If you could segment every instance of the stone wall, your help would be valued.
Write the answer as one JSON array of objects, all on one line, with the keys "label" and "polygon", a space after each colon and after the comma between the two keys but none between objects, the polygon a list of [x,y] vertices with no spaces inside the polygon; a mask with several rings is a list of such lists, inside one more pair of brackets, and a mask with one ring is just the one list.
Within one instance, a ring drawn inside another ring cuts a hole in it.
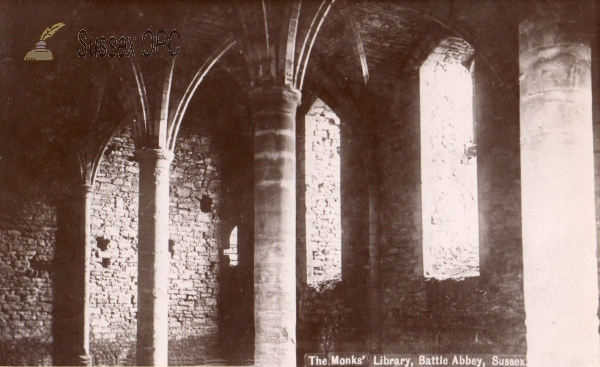
[{"label": "stone wall", "polygon": [[53,307],[53,290],[52,265],[54,258],[54,246],[56,235],[57,221],[55,208],[38,199],[4,191],[0,197],[0,365],[50,365],[52,361],[51,355]]},{"label": "stone wall", "polygon": [[[368,310],[369,306],[368,293],[369,229],[368,175],[367,144],[364,133],[356,127],[350,119],[340,118],[340,162],[341,258],[341,280],[333,278],[325,281],[317,288],[304,282],[297,282],[298,318],[297,330],[298,344],[297,354],[299,365],[303,363],[303,353],[319,351],[355,351],[363,348],[368,342]],[[307,224],[304,219],[302,210],[304,177],[308,181],[309,175],[304,173],[304,162],[299,162],[298,175],[299,186],[298,239],[298,251],[302,251],[304,229]],[[300,144],[304,145],[303,132],[304,119],[299,119]],[[302,273],[303,262],[299,261],[298,275]],[[299,153],[299,160],[303,160],[304,148]],[[320,172],[318,182],[325,175]]]},{"label": "stone wall", "polygon": [[369,264],[369,180],[368,144],[365,133],[350,121],[345,120],[342,116],[341,135],[341,195],[342,225],[342,276],[346,297],[351,302],[347,304],[351,312],[342,337],[360,342],[368,336],[364,332],[367,325],[367,319],[369,303],[365,295],[368,294]]},{"label": "stone wall", "polygon": [[[379,157],[381,161],[380,234],[383,350],[402,352],[524,353],[525,348],[522,286],[518,106],[483,62],[475,70],[475,91],[478,143],[478,189],[479,195],[481,276],[465,280],[425,280],[423,275],[420,172],[419,81],[416,73],[397,89],[396,105],[389,118],[381,122]],[[171,172],[170,346],[171,364],[201,364],[216,354],[216,342],[240,337],[244,346],[230,342],[230,350],[243,350],[239,359],[251,358],[253,343],[252,241],[253,237],[252,156],[249,146],[229,159],[230,192],[228,224],[239,227],[239,266],[228,268],[230,275],[219,274],[219,241],[222,216],[224,163],[215,146],[215,139],[209,131],[185,129],[181,131]],[[130,364],[134,360],[137,260],[136,252],[138,172],[127,128],[111,140],[99,171],[93,201],[93,241],[91,299],[92,352],[98,364]],[[321,293],[303,284],[298,289],[298,352],[324,350],[348,350],[365,344],[368,319],[369,225],[368,145],[363,134],[350,123],[340,124],[342,262],[343,282]],[[50,364],[48,345],[52,340],[53,296],[53,262],[57,221],[55,209],[39,201],[5,195],[0,198],[0,298],[2,310],[0,328],[7,356],[16,341],[23,346],[20,350],[35,350],[27,361],[4,358],[2,364]],[[222,278],[229,279],[228,308],[217,317]],[[219,335],[221,323],[228,322],[230,334]],[[245,156],[243,175],[233,170]]]},{"label": "stone wall", "polygon": [[476,61],[474,102],[477,125],[477,145],[480,236],[480,276],[459,280],[425,280],[423,265],[423,241],[420,152],[420,124],[419,74],[417,70],[397,87],[396,103],[389,120],[383,121],[381,133],[382,141],[379,154],[382,160],[381,233],[381,290],[383,295],[382,348],[389,352],[418,353],[525,353],[525,333],[523,301],[521,231],[520,211],[518,105],[504,89],[494,73],[481,61]]},{"label": "stone wall", "polygon": [[[170,209],[170,278],[169,341],[170,363],[178,365],[200,365],[218,356],[219,330],[219,232],[221,201],[221,151],[227,139],[214,143],[214,132],[183,127],[180,133],[171,170]],[[60,318],[60,324],[68,325],[67,315],[73,311],[63,303],[69,299],[69,287],[55,285],[68,283],[71,242],[69,232],[76,230],[69,222],[69,205],[65,207],[64,215],[57,209],[30,195],[3,192],[0,201],[0,305],[0,363],[7,365],[52,364],[52,341],[58,337],[52,327]],[[90,299],[91,351],[95,364],[128,365],[135,363],[137,295],[138,166],[133,157],[134,148],[129,129],[125,128],[110,141],[98,171],[92,206],[92,239]],[[233,191],[226,211],[231,218],[235,201],[238,219],[229,219],[241,226],[240,261],[245,269],[252,265],[251,231],[247,230],[253,206],[251,197],[247,199],[252,162],[241,176],[237,170],[240,161],[228,153],[228,192]],[[243,325],[247,326],[247,310],[252,308],[244,306]],[[242,359],[249,358],[248,347],[244,345]],[[238,154],[250,157],[246,145]],[[252,279],[250,271],[241,283],[247,288],[246,279]],[[245,344],[253,343],[253,339],[244,335]],[[220,310],[226,314],[239,311]],[[246,288],[243,294],[252,294]],[[244,330],[246,335],[254,330]]]},{"label": "stone wall", "polygon": [[345,287],[340,281],[342,277],[341,174],[340,170],[341,152],[340,118],[322,101],[318,98],[304,116],[298,119],[298,170],[297,174],[298,188],[298,216],[297,227],[299,268],[297,272],[302,279],[297,283],[298,307],[297,337],[299,341],[298,356],[299,365],[303,363],[304,352],[326,352],[339,349],[344,338],[347,321],[352,310]]},{"label": "stone wall", "polygon": [[[520,150],[519,104],[518,95],[511,92],[518,88],[517,75],[507,76],[513,83],[502,84],[495,72],[482,59],[477,59],[474,74],[474,95],[477,141],[480,244],[480,269],[482,274],[514,276],[512,282],[523,283],[516,278],[522,278],[523,265],[521,221]],[[521,284],[517,292],[522,292]]]},{"label": "stone wall", "polygon": [[356,350],[362,348],[360,343],[351,343],[352,346],[348,347],[348,340],[356,340],[356,335],[348,336],[347,332],[352,322],[353,307],[352,296],[344,282],[334,280],[323,283],[321,289],[316,289],[306,284],[301,284],[297,290],[299,296],[298,305],[298,314],[297,337],[299,341],[298,356],[298,361],[303,361],[304,353],[339,351],[344,350]]},{"label": "stone wall", "polygon": [[[217,332],[218,260],[217,231],[220,182],[218,168],[219,160],[212,148],[211,138],[207,132],[184,129],[180,132],[171,169],[170,237],[169,250],[171,258],[169,294],[170,298],[169,321],[169,346],[170,362],[179,365],[202,364],[206,358],[214,357]],[[135,355],[137,279],[138,173],[137,163],[133,159],[133,145],[128,128],[112,139],[99,169],[94,195],[92,219],[92,236],[98,239],[93,246],[91,280],[91,326],[92,350],[97,363],[119,364],[131,362]]]},{"label": "stone wall", "polygon": [[137,278],[137,256],[138,212],[137,207],[139,187],[138,166],[133,160],[133,143],[128,129],[124,129],[113,138],[107,148],[98,170],[94,191],[91,220],[92,248],[90,274],[90,339],[91,352],[94,364],[132,364],[135,360],[135,354]]}]

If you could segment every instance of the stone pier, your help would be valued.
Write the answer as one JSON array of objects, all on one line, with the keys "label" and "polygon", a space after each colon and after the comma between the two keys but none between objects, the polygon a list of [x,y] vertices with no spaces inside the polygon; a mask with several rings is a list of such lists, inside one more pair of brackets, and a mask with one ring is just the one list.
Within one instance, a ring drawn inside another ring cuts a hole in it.
[{"label": "stone pier", "polygon": [[590,38],[593,29],[587,21],[584,12],[573,11],[573,7],[561,8],[568,2],[540,5],[520,26],[520,61],[521,79],[520,92],[522,204],[525,303],[527,334],[528,365],[533,367],[552,366],[600,366],[600,343],[598,331],[598,282],[596,256],[596,237],[594,199],[594,165],[592,131],[591,59]]},{"label": "stone pier", "polygon": [[253,89],[251,97],[253,107],[255,130],[255,250],[254,258],[255,310],[255,366],[296,366],[296,361],[296,206],[296,177],[295,118],[296,110],[301,98],[301,92],[291,87],[273,86]]},{"label": "stone pier", "polygon": [[89,185],[82,185],[78,189],[74,196],[73,204],[73,212],[77,229],[73,232],[75,236],[75,242],[73,247],[75,264],[73,264],[73,278],[70,280],[75,288],[73,300],[74,304],[73,310],[76,310],[71,321],[73,335],[71,339],[73,343],[70,347],[71,353],[67,360],[70,365],[88,366],[92,364],[90,356],[90,307],[89,303],[90,293],[90,264],[91,242],[91,209],[93,194],[93,186]]},{"label": "stone pier", "polygon": [[169,304],[168,289],[169,255],[168,251],[169,229],[169,170],[173,157],[173,153],[167,150],[159,149],[145,149],[136,151],[136,157],[140,167],[139,184],[139,229],[138,252],[138,305],[137,328],[137,365],[144,366],[168,366],[168,316]]}]

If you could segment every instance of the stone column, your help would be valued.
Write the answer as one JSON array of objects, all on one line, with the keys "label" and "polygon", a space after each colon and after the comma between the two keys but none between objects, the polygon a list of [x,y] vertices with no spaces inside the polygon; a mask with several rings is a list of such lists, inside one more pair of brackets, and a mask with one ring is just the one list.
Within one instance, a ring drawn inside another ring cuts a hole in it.
[{"label": "stone column", "polygon": [[295,114],[302,94],[292,87],[282,86],[254,88],[251,94],[251,101],[253,106],[255,129],[255,254],[254,258],[255,310],[255,366],[296,366],[296,237],[296,183]]},{"label": "stone column", "polygon": [[94,190],[92,185],[82,185],[83,217],[82,232],[84,244],[83,248],[85,253],[83,258],[84,260],[84,273],[83,296],[83,300],[82,325],[81,329],[83,333],[81,340],[82,348],[79,358],[80,365],[87,366],[91,365],[91,359],[89,353],[90,316],[90,308],[89,304],[90,292],[90,266],[91,244],[91,208]]},{"label": "stone column", "polygon": [[552,9],[541,9],[520,24],[520,64],[521,76],[520,101],[524,282],[528,356],[528,366],[600,366],[600,349],[598,311],[598,287],[594,198],[594,163],[592,137],[592,105],[590,65],[591,54],[590,45],[591,25],[578,10],[585,2],[539,3]]},{"label": "stone column", "polygon": [[159,149],[145,149],[136,151],[136,158],[139,163],[139,224],[138,247],[138,303],[137,326],[137,365],[144,366],[168,366],[168,311],[169,307],[168,288],[169,256],[168,251],[169,229],[169,174],[173,153],[167,150]]},{"label": "stone column", "polygon": [[73,365],[87,366],[91,365],[91,359],[89,353],[89,336],[90,330],[89,313],[89,299],[91,236],[91,207],[93,195],[93,186],[89,185],[82,185],[77,193],[73,204],[75,205],[74,212],[76,214],[78,230],[74,231],[77,237],[75,244],[75,260],[78,264],[74,264],[73,268],[78,270],[72,274],[74,285],[77,289],[73,292],[77,297],[72,299],[75,304],[73,318],[73,331],[74,333],[71,346],[73,353],[69,363]]},{"label": "stone column", "polygon": [[383,331],[381,323],[381,309],[382,303],[380,273],[380,241],[379,218],[380,214],[379,197],[379,183],[372,180],[369,184],[369,275],[370,329],[370,352],[379,352],[383,349],[381,344],[382,340],[381,335]]}]

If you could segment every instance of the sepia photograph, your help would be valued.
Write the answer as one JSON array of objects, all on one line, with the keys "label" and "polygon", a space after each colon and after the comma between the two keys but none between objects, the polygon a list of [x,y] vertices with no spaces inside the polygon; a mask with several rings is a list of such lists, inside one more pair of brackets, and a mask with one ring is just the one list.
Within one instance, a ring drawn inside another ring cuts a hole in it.
[{"label": "sepia photograph", "polygon": [[600,0],[0,0],[0,366],[244,366],[267,367],[355,366],[454,367],[469,366],[600,367],[599,277],[600,191]]}]

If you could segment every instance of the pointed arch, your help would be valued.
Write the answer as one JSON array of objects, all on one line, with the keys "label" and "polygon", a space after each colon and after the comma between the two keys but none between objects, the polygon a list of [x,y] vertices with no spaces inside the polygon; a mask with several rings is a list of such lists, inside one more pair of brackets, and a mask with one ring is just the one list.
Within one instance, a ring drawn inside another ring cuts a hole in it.
[{"label": "pointed arch", "polygon": [[121,83],[123,90],[123,105],[131,122],[132,128],[132,134],[136,149],[153,148],[174,150],[179,129],[188,106],[195,92],[210,70],[237,42],[232,37],[228,37],[225,41],[221,42],[202,64],[189,82],[180,99],[172,100],[172,90],[175,78],[175,59],[170,61],[162,87],[160,103],[154,116],[150,107],[143,75],[136,60],[131,60],[130,66],[124,68],[120,65],[117,66],[121,72]]},{"label": "pointed arch", "polygon": [[195,92],[213,66],[234,46],[236,45],[236,41],[231,37],[229,37],[217,47],[202,65],[193,77],[176,107],[170,112],[169,117],[170,125],[167,133],[168,145],[168,149],[172,151],[174,150],[178,132],[184,116],[190,102]]},{"label": "pointed arch", "polygon": [[[321,27],[331,7],[335,0],[322,0],[318,3],[308,2],[303,4],[301,0],[290,1],[285,12],[281,12],[281,6],[270,6],[267,1],[261,0],[261,6],[250,4],[245,4],[244,10],[240,9],[239,13],[241,26],[240,38],[246,57],[247,66],[250,72],[251,85],[260,84],[287,85],[297,89],[301,89],[311,51]],[[283,21],[277,18],[286,17]]]},{"label": "pointed arch", "polygon": [[90,102],[83,107],[90,117],[82,126],[83,130],[76,140],[72,142],[73,148],[71,159],[76,160],[77,172],[77,180],[80,184],[87,185],[93,185],[95,181],[97,170],[100,164],[104,152],[114,134],[127,122],[126,118],[115,124],[108,121],[99,121],[100,112],[106,99],[108,84],[106,76],[101,74],[97,74],[92,77],[92,81],[93,89],[91,95]]},{"label": "pointed arch", "polygon": [[79,149],[78,156],[81,178],[83,184],[92,186],[94,185],[98,169],[102,161],[102,158],[112,138],[128,121],[127,119],[123,119],[120,123],[114,126],[107,134],[103,135],[102,139],[98,145],[92,147],[91,151],[84,149]]},{"label": "pointed arch", "polygon": [[304,78],[308,64],[308,61],[317,36],[321,27],[335,0],[323,0],[313,18],[310,26],[305,36],[298,59],[296,72],[294,78],[293,86],[298,89],[302,90]]},{"label": "pointed arch", "polygon": [[141,149],[147,145],[145,133],[150,114],[150,110],[143,76],[138,63],[132,57],[128,66],[114,60],[110,60],[113,68],[119,71],[121,85],[122,89],[120,95],[121,101],[127,117],[131,123],[132,135],[136,148]]}]

